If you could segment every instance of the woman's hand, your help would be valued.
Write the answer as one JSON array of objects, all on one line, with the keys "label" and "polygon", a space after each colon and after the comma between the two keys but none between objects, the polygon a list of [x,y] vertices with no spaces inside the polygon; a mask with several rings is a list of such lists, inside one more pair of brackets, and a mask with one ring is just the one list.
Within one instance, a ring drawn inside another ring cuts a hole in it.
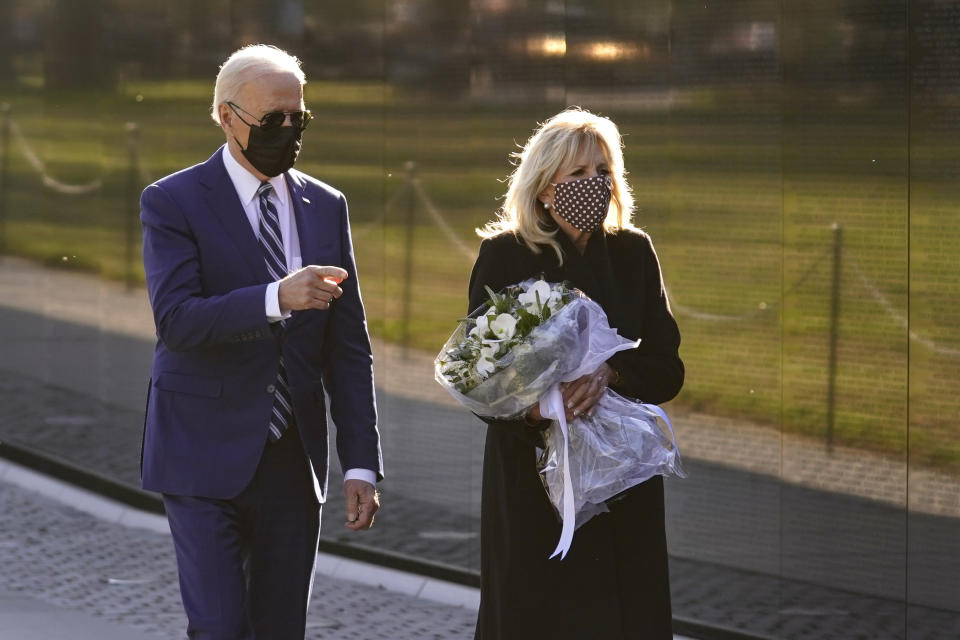
[{"label": "woman's hand", "polygon": [[561,389],[565,408],[567,421],[571,421],[579,416],[592,410],[601,397],[608,386],[619,377],[616,371],[606,363],[602,363],[596,370],[573,381],[561,385]]},{"label": "woman's hand", "polygon": [[[603,362],[596,370],[573,381],[561,384],[561,389],[563,400],[566,410],[566,418],[568,422],[591,410],[602,396],[605,389],[612,384],[617,382],[620,377],[617,371],[613,369],[607,364]],[[530,408],[525,417],[526,422],[532,426],[543,420],[538,403]]]},{"label": "woman's hand", "polygon": [[539,403],[535,403],[526,414],[526,419],[528,423],[532,424],[536,424],[544,419],[540,412]]}]

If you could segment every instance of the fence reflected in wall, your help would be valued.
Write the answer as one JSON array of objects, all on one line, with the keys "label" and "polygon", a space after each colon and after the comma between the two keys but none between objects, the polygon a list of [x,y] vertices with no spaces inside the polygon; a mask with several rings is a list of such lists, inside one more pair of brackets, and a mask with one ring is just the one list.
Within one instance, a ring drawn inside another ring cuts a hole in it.
[{"label": "fence reflected in wall", "polygon": [[[954,637],[960,634],[960,393],[960,221],[960,144],[955,69],[960,61],[960,1],[817,0],[800,4],[758,0],[721,4],[683,1],[361,0],[351,3],[243,0],[149,3],[138,0],[11,0],[0,6],[0,229],[0,313],[5,328],[0,347],[0,441],[136,487],[142,407],[154,330],[141,285],[136,204],[138,192],[152,179],[206,159],[223,140],[208,114],[214,71],[230,51],[247,42],[276,42],[304,59],[306,101],[317,117],[306,133],[301,168],[346,192],[377,363],[378,394],[388,478],[377,527],[360,546],[414,558],[468,582],[478,569],[478,503],[484,425],[450,403],[432,381],[431,360],[466,309],[466,283],[478,241],[473,230],[495,215],[513,153],[538,123],[571,103],[611,116],[620,125],[640,224],[654,237],[683,337],[688,386],[669,407],[691,478],[667,483],[676,616],[771,637]],[[325,530],[328,544],[357,544]]]}]

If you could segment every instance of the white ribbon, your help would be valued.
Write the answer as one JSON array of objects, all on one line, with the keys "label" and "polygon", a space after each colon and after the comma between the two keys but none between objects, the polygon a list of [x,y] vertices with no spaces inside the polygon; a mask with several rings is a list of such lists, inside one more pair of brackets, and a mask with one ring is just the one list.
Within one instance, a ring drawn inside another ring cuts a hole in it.
[{"label": "white ribbon", "polygon": [[[571,545],[575,529],[576,515],[572,479],[569,462],[569,440],[565,409],[559,383],[550,387],[540,400],[540,412],[542,417],[558,421],[563,437],[563,499],[561,535],[556,548],[549,557],[550,560],[558,555],[564,559]],[[671,422],[666,413],[659,406],[652,404],[638,403],[639,407],[655,414],[665,422],[670,432],[675,457],[679,456],[676,439]],[[604,399],[608,397],[606,390],[598,403],[602,404]]]},{"label": "white ribbon", "polygon": [[557,547],[549,557],[551,559],[559,554],[563,560],[570,547],[575,529],[575,506],[569,460],[569,446],[568,429],[565,416],[565,409],[559,383],[553,385],[540,399],[540,412],[543,417],[555,420],[559,423],[563,437],[563,479],[564,485],[561,535]]}]

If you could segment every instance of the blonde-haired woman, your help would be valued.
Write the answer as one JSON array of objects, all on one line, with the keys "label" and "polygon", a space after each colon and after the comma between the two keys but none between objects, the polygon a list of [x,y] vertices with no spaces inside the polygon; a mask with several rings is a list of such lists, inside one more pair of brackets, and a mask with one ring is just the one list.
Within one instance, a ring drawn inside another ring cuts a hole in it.
[{"label": "blonde-haired woman", "polygon": [[[652,403],[667,402],[681,390],[685,371],[678,353],[680,335],[665,294],[658,260],[649,236],[632,225],[633,199],[626,180],[619,132],[614,122],[581,109],[567,109],[540,125],[521,152],[499,217],[478,231],[484,239],[471,275],[469,294],[471,311],[486,301],[485,285],[494,290],[542,274],[549,281],[567,281],[598,302],[623,337],[642,340],[638,349],[618,353],[596,371],[566,385],[564,395],[569,420],[591,409],[608,385],[620,394]],[[578,530],[567,558],[548,560],[560,533],[560,523],[543,489],[535,464],[544,422],[536,405],[522,420],[489,422],[484,460],[481,537],[481,601],[475,638],[486,640],[534,637],[565,639],[672,638],[662,479],[658,476],[607,501],[611,512],[595,517]]]}]

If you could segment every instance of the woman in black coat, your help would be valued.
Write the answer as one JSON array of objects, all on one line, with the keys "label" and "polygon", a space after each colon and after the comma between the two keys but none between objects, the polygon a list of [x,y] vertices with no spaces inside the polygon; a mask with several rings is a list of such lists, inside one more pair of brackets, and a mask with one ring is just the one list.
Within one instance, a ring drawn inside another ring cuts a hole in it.
[{"label": "woman in black coat", "polygon": [[[578,109],[568,109],[542,124],[521,151],[499,218],[480,231],[484,238],[469,282],[470,311],[487,302],[486,285],[495,290],[542,274],[548,282],[566,281],[584,292],[604,308],[611,325],[625,338],[642,340],[638,349],[619,352],[594,372],[565,385],[563,392],[568,421],[593,407],[607,386],[624,395],[649,403],[664,403],[680,392],[685,372],[678,354],[680,336],[664,291],[658,260],[649,236],[631,225],[632,199],[625,177],[619,131],[611,121]],[[577,531],[566,559],[548,559],[560,535],[561,523],[547,496],[535,465],[544,427],[537,404],[517,421],[489,421],[484,459],[481,524],[481,601],[475,638],[485,640],[508,640],[533,637],[552,639],[672,639],[662,477],[658,476],[607,501],[610,511],[594,517]]]}]

